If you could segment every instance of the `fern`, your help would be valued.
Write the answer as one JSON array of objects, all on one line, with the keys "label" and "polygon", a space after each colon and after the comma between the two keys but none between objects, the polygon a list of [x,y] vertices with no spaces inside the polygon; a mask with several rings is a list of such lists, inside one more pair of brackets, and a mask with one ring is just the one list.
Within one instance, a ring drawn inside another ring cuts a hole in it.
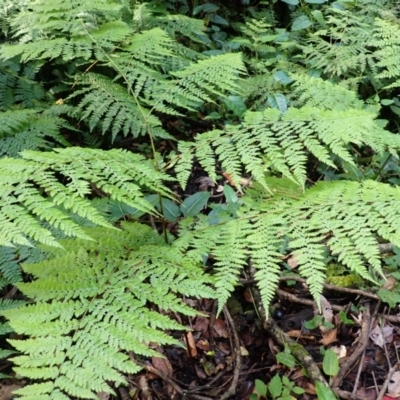
[{"label": "fern", "polygon": [[399,87],[398,77],[400,76],[399,59],[398,52],[400,48],[400,30],[397,24],[378,19],[375,22],[374,38],[371,44],[377,48],[373,55],[376,60],[376,66],[378,70],[377,78],[384,79],[387,83],[392,82],[389,87]]},{"label": "fern", "polygon": [[[337,157],[337,162],[346,162],[354,165],[353,157],[349,149],[349,144],[367,145],[380,154],[387,148],[395,155],[400,145],[398,137],[383,130],[375,120],[376,115],[373,109],[369,110],[363,107],[361,102],[345,89],[327,83],[323,83],[313,78],[308,78],[302,81],[307,83],[311,89],[305,90],[305,85],[300,81],[297,85],[301,101],[314,107],[290,108],[283,116],[278,110],[268,109],[262,112],[247,112],[241,126],[227,126],[225,131],[218,130],[196,136],[196,154],[191,148],[181,147],[181,151],[185,153],[178,162],[177,170],[180,183],[184,186],[188,176],[180,164],[184,162],[188,165],[190,158],[196,155],[200,163],[212,178],[216,180],[214,158],[219,159],[224,170],[228,172],[236,184],[240,181],[243,166],[258,182],[263,183],[263,177],[266,171],[278,172],[304,185],[306,176],[306,164],[310,153],[327,165],[334,167],[333,156]],[[316,105],[322,97],[330,93],[342,101],[331,103],[324,100],[320,102],[318,108]],[[313,91],[314,80],[317,88],[322,86],[326,91]]]},{"label": "fern", "polygon": [[300,274],[307,279],[310,290],[317,302],[325,281],[326,258],[329,253],[337,256],[339,261],[352,271],[367,279],[372,280],[366,265],[382,276],[378,245],[378,237],[396,243],[400,242],[400,231],[396,223],[400,210],[400,191],[387,185],[369,181],[362,184],[355,182],[344,182],[320,183],[302,193],[300,188],[294,184],[280,179],[268,179],[267,185],[275,195],[268,194],[264,189],[251,190],[245,198],[245,205],[238,212],[238,218],[216,226],[208,224],[208,218],[202,218],[195,224],[191,223],[188,228],[182,230],[177,246],[187,250],[189,259],[201,261],[205,254],[212,254],[214,261],[217,295],[221,307],[238,282],[238,273],[251,260],[256,270],[256,276],[266,311],[270,303],[278,283],[285,241],[299,265]]},{"label": "fern", "polygon": [[[0,181],[2,205],[1,213],[0,244],[5,246],[18,245],[32,245],[31,239],[46,244],[58,245],[52,233],[39,223],[44,220],[69,236],[88,238],[79,226],[71,221],[67,209],[94,223],[103,226],[111,226],[84,197],[92,192],[92,187],[100,189],[111,198],[146,212],[153,212],[152,206],[144,199],[142,190],[151,189],[170,197],[170,191],[164,187],[162,180],[169,177],[156,171],[153,165],[140,156],[121,151],[103,152],[99,150],[70,148],[51,153],[27,152],[21,153],[24,160],[0,159]],[[59,173],[65,178],[65,184],[59,181]],[[43,196],[43,190],[47,195]]]},{"label": "fern", "polygon": [[[126,383],[121,373],[135,373],[141,368],[125,353],[131,351],[140,356],[159,355],[149,347],[150,343],[181,345],[179,341],[167,335],[164,331],[184,329],[164,313],[169,310],[192,316],[196,313],[179,299],[178,295],[213,297],[214,293],[209,286],[212,280],[203,274],[201,268],[183,257],[174,247],[164,244],[162,238],[149,228],[138,224],[123,224],[123,230],[115,231],[100,228],[88,230],[86,235],[95,238],[94,242],[67,240],[62,242],[67,252],[50,249],[50,259],[36,264],[24,264],[24,270],[37,278],[33,282],[17,284],[21,291],[35,300],[34,304],[19,308],[17,312],[3,311],[15,330],[35,338],[27,340],[10,340],[12,344],[23,354],[13,358],[19,373],[34,380],[40,379],[41,383],[34,383],[15,392],[23,398],[31,398],[40,394],[43,399],[66,399],[68,395],[84,399],[97,399],[96,392],[114,393],[108,382],[119,384]],[[148,301],[153,305],[150,309]]]}]

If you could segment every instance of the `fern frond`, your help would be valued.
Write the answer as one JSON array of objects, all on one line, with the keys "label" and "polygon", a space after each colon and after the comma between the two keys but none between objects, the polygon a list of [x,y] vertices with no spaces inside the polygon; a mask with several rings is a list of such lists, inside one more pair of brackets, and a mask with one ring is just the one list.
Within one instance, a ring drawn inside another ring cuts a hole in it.
[{"label": "fern frond", "polygon": [[[112,231],[98,228],[88,231],[86,235],[94,237],[96,241],[91,242],[68,240],[62,242],[68,253],[52,250],[53,255],[48,261],[24,266],[24,270],[37,277],[32,283],[22,283],[18,286],[22,292],[36,300],[34,304],[3,312],[10,321],[11,326],[18,332],[29,335],[30,339],[9,341],[24,355],[13,357],[17,372],[34,380],[40,379],[43,383],[30,385],[17,392],[24,399],[42,392],[50,400],[56,392],[65,397],[69,395],[81,398],[96,399],[96,392],[114,393],[112,389],[106,382],[121,384],[126,383],[120,373],[136,373],[140,369],[125,353],[131,351],[138,355],[148,356],[159,355],[148,346],[152,343],[182,345],[163,331],[185,329],[155,308],[191,315],[197,314],[177,296],[183,294],[198,297],[213,297],[214,293],[210,286],[211,280],[204,275],[200,266],[185,259],[172,247],[163,243],[162,238],[148,227],[138,224],[124,224],[124,230]],[[148,301],[153,304],[151,310],[148,305]],[[157,247],[148,244],[153,242]]]},{"label": "fern frond", "polygon": [[381,262],[378,247],[378,241],[383,239],[394,243],[400,243],[400,230],[396,222],[400,213],[400,190],[385,184],[369,181],[363,183],[340,181],[320,183],[302,193],[291,181],[267,179],[268,193],[259,184],[257,189],[251,189],[244,198],[245,206],[241,208],[237,219],[211,226],[206,216],[200,216],[197,223],[189,220],[174,245],[186,251],[187,257],[200,262],[206,254],[211,254],[215,271],[217,298],[224,302],[237,284],[239,271],[251,261],[253,266],[266,311],[276,290],[285,247],[289,249],[299,266],[299,273],[307,279],[310,290],[318,304],[325,279],[326,259],[329,253],[336,257],[340,263],[366,279],[373,280],[368,271],[367,266],[382,276]]},{"label": "fern frond", "polygon": [[99,124],[103,134],[110,131],[113,139],[121,132],[125,136],[130,134],[136,137],[148,134],[149,128],[153,137],[171,138],[169,134],[161,127],[161,123],[157,117],[152,115],[133,98],[123,86],[116,84],[110,79],[98,74],[89,73],[82,77],[80,83],[88,87],[75,93],[73,97],[83,94],[83,98],[76,109],[75,116],[79,116],[81,120],[87,121],[91,132]]},{"label": "fern frond", "polygon": [[400,59],[399,55],[400,45],[400,31],[398,24],[380,19],[375,19],[375,26],[373,38],[371,45],[377,47],[373,55],[376,61],[376,65],[378,72],[377,78],[385,79],[393,82],[388,87],[399,87],[398,77],[400,76],[400,69],[399,65]]},{"label": "fern frond", "polygon": [[[264,183],[264,175],[266,171],[278,172],[304,185],[306,176],[306,164],[310,153],[327,165],[335,167],[331,157],[336,155],[338,163],[345,162],[354,164],[353,157],[349,150],[349,144],[367,145],[379,154],[388,149],[394,154],[400,147],[400,139],[386,131],[375,121],[376,116],[375,111],[364,108],[350,95],[349,100],[358,108],[348,108],[344,110],[330,107],[326,109],[314,107],[290,108],[283,116],[277,109],[268,109],[262,112],[246,112],[241,126],[229,125],[225,131],[211,131],[196,136],[196,153],[199,161],[211,177],[215,177],[213,157],[221,162],[222,166],[232,177],[233,181],[239,183],[242,166],[260,183]],[[181,177],[185,168],[182,163],[193,156],[186,154],[193,151],[191,146],[183,147],[180,143],[180,147],[184,152],[178,164]],[[327,89],[336,92],[336,88],[326,85]],[[311,100],[313,95],[309,91],[306,96]]]},{"label": "fern frond", "polygon": [[[163,180],[171,179],[165,175],[156,171],[153,164],[142,157],[131,153],[115,150],[108,152],[90,149],[70,148],[46,153],[27,151],[21,154],[24,160],[7,158],[0,160],[0,193],[2,204],[0,212],[0,245],[9,246],[14,244],[31,245],[30,239],[48,244],[57,245],[54,235],[46,228],[41,225],[40,221],[46,221],[52,226],[59,229],[67,235],[88,238],[79,226],[71,221],[68,210],[98,225],[111,227],[104,217],[97,211],[85,197],[92,192],[91,184],[115,199],[145,212],[154,212],[151,204],[146,201],[142,190],[158,191],[169,198],[170,192],[164,187]],[[60,182],[60,174],[65,181]]]}]

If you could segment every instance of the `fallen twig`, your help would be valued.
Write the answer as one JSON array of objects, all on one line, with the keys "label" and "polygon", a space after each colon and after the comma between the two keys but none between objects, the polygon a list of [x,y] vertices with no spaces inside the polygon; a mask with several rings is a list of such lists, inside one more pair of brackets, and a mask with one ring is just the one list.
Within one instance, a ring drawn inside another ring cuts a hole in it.
[{"label": "fallen twig", "polygon": [[334,378],[332,386],[334,391],[338,390],[345,376],[349,370],[356,362],[367,347],[369,335],[371,318],[370,313],[370,306],[367,302],[363,315],[363,319],[358,345],[351,356],[342,364],[338,375]]},{"label": "fallen twig", "polygon": [[224,305],[223,310],[224,315],[230,326],[234,341],[234,349],[233,349],[235,356],[235,366],[233,374],[233,378],[230,386],[226,392],[220,397],[220,400],[224,400],[235,394],[237,389],[240,372],[242,364],[241,354],[240,347],[240,342],[234,322],[229,312],[228,308]]},{"label": "fallen twig", "polygon": [[382,386],[380,391],[376,400],[382,400],[386,392],[391,379],[394,373],[398,369],[400,365],[400,361],[397,361],[397,362],[394,366],[389,369],[387,377],[383,385]]},{"label": "fallen twig", "polygon": [[153,366],[146,363],[141,363],[136,360],[134,360],[136,364],[140,365],[143,369],[156,375],[165,381],[174,388],[175,391],[183,397],[183,396],[189,399],[189,398],[195,400],[213,400],[212,398],[206,397],[191,393],[188,391],[183,389],[177,384],[169,377],[165,374],[154,367]]},{"label": "fallen twig", "polygon": [[[254,300],[263,324],[264,329],[282,346],[287,345],[290,349],[292,354],[306,369],[311,379],[315,382],[319,382],[328,387],[330,387],[318,367],[311,356],[303,346],[293,340],[282,330],[278,327],[274,320],[270,319],[267,319],[265,310],[262,304],[260,292],[257,287],[253,287],[252,290]],[[253,278],[254,275],[254,268],[250,263],[250,273]]]}]

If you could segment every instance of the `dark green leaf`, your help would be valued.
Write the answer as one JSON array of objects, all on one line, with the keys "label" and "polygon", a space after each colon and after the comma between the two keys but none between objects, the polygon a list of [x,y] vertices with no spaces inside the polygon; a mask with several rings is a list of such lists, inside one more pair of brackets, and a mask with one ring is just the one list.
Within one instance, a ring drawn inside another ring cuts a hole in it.
[{"label": "dark green leaf", "polygon": [[284,85],[292,83],[293,81],[284,71],[280,70],[274,74],[274,79],[281,84]]},{"label": "dark green leaf", "polygon": [[[181,211],[178,205],[171,201],[171,200],[164,198],[162,198],[162,213],[166,220],[171,221],[176,221],[177,218],[181,215]],[[158,203],[157,207],[160,211],[161,213],[161,206],[160,208]]]},{"label": "dark green leaf", "polygon": [[337,375],[339,371],[339,362],[338,357],[333,350],[329,349],[328,349],[325,354],[323,360],[323,370],[326,375],[333,376]]},{"label": "dark green leaf", "polygon": [[193,15],[196,15],[201,12],[208,13],[210,13],[215,12],[219,10],[219,6],[214,4],[208,3],[207,3],[194,7],[193,11]]},{"label": "dark green leaf", "polygon": [[227,20],[218,15],[210,15],[209,17],[209,21],[211,21],[213,23],[220,25],[229,26],[229,24]]},{"label": "dark green leaf", "polygon": [[275,108],[281,111],[282,114],[286,112],[287,110],[287,104],[286,99],[284,95],[279,93],[275,93],[277,94],[270,95],[268,98],[268,104],[273,108]]},{"label": "dark green leaf", "polygon": [[239,199],[232,187],[228,185],[224,185],[223,191],[226,199],[228,203],[234,203],[238,202]]},{"label": "dark green leaf", "polygon": [[240,117],[242,116],[247,109],[247,108],[242,99],[240,96],[230,95],[230,96],[222,98],[222,100],[227,108],[229,110],[233,112],[235,116]]},{"label": "dark green leaf", "polygon": [[309,18],[305,15],[301,15],[294,20],[292,26],[292,31],[298,31],[306,29],[312,25],[312,23]]},{"label": "dark green leaf", "polygon": [[181,206],[181,210],[184,216],[196,216],[204,207],[207,203],[208,200],[210,196],[210,192],[199,192],[185,199]]}]

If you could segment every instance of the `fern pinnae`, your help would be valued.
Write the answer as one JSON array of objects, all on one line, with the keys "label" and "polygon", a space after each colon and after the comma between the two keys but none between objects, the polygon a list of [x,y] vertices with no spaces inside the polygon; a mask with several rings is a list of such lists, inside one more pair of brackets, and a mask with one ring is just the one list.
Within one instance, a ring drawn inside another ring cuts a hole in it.
[{"label": "fern pinnae", "polygon": [[[197,314],[179,299],[177,294],[184,292],[198,296],[215,296],[210,286],[211,279],[203,274],[198,264],[184,259],[180,262],[176,254],[167,250],[172,248],[163,243],[159,235],[143,225],[137,224],[124,224],[123,230],[116,231],[99,228],[88,230],[100,242],[76,242],[66,239],[64,247],[75,250],[62,253],[53,249],[54,256],[38,264],[24,265],[24,269],[37,277],[32,283],[20,283],[20,289],[35,300],[34,304],[20,308],[18,315],[5,312],[15,330],[31,334],[35,339],[11,341],[24,355],[13,358],[18,371],[34,380],[41,379],[51,384],[42,390],[50,395],[55,392],[82,398],[95,398],[97,391],[114,393],[105,381],[119,384],[125,384],[121,373],[137,373],[140,369],[123,351],[131,351],[144,356],[159,355],[148,346],[150,342],[181,345],[162,331],[169,329],[183,329],[179,324],[157,311],[148,309],[147,302],[151,301],[160,308],[190,315]],[[24,398],[37,393],[37,385],[33,383],[18,392]],[[141,246],[142,237],[159,244],[155,247],[147,245]],[[29,359],[33,353],[40,354],[40,360],[32,364]],[[123,248],[126,259],[120,257]],[[81,379],[91,375],[93,379]],[[105,247],[99,247],[99,243],[104,243]]]}]

